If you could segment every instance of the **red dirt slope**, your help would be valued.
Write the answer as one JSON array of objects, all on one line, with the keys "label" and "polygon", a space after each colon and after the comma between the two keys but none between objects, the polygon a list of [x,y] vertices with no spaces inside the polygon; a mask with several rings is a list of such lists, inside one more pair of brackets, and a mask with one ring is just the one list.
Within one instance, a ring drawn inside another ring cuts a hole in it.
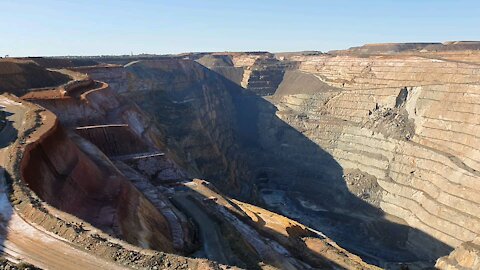
[{"label": "red dirt slope", "polygon": [[138,246],[170,252],[174,252],[167,223],[162,215],[135,189],[131,183],[115,170],[111,164],[100,156],[94,157],[88,156],[80,150],[69,138],[66,133],[56,122],[51,130],[29,148],[22,161],[21,172],[24,180],[29,186],[40,198],[56,208],[74,215],[107,232]]}]

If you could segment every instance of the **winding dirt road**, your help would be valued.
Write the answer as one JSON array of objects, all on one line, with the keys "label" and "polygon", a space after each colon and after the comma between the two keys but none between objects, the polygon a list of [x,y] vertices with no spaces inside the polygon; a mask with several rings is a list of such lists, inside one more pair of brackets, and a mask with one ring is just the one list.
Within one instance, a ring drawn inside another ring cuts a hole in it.
[{"label": "winding dirt road", "polygon": [[5,111],[7,121],[5,126],[0,132],[1,137],[0,156],[0,254],[14,262],[26,262],[44,269],[56,269],[60,270],[79,269],[125,269],[125,268],[112,262],[104,260],[92,254],[77,248],[57,236],[41,230],[21,218],[14,210],[8,199],[5,180],[4,165],[6,151],[9,146],[16,138],[16,131],[19,125],[22,125],[24,116],[27,109],[22,103],[14,101],[5,96],[0,96],[0,110]]},{"label": "winding dirt road", "polygon": [[6,194],[3,171],[2,170],[0,178],[0,213],[2,221],[0,225],[0,252],[6,257],[14,262],[23,261],[44,269],[126,269],[113,263],[101,259],[91,254],[76,248],[64,241],[54,236],[39,230],[19,217],[12,208]]}]

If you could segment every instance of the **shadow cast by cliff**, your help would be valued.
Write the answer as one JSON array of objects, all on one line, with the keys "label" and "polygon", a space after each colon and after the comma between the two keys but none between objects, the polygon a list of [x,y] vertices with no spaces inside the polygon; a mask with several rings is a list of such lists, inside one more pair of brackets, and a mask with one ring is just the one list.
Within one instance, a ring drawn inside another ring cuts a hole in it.
[{"label": "shadow cast by cliff", "polygon": [[[285,215],[324,233],[343,247],[359,255],[367,262],[382,266],[400,263],[408,263],[422,261],[433,266],[437,258],[448,254],[453,248],[423,232],[400,222],[392,222],[382,210],[370,204],[350,192],[344,178],[345,172],[332,155],[276,115],[277,108],[263,98],[237,89],[230,91],[235,102],[238,140],[237,140],[248,159],[249,168],[256,176],[255,183],[258,189],[259,200],[265,207]],[[408,243],[412,240],[425,243],[422,249],[417,249]]]},{"label": "shadow cast by cliff", "polygon": [[[351,193],[344,179],[344,170],[331,154],[277,116],[276,107],[261,97],[251,93],[218,74],[190,60],[167,59],[155,61],[143,61],[126,67],[128,82],[123,82],[128,88],[116,90],[137,104],[143,110],[151,115],[164,136],[163,141],[167,146],[181,161],[180,166],[191,169],[190,173],[209,180],[224,193],[236,198],[260,204],[269,209],[287,216],[323,233],[341,246],[362,257],[366,261],[381,266],[421,261],[433,266],[436,258],[448,254],[451,247],[421,231],[410,227],[401,221],[395,222],[377,207],[370,204]],[[421,248],[417,245],[409,245],[412,240],[426,244]]]},{"label": "shadow cast by cliff", "polygon": [[[14,115],[14,113],[7,111],[4,106],[0,106],[0,177],[0,253],[4,256],[10,255],[6,249],[5,241],[7,240],[9,232],[9,226],[13,213],[13,209],[9,199],[9,184],[7,181],[8,175],[4,167],[8,157],[7,152],[7,147],[11,145],[17,138],[18,132],[13,126],[13,122],[8,118]],[[3,261],[1,265],[5,264]]]}]

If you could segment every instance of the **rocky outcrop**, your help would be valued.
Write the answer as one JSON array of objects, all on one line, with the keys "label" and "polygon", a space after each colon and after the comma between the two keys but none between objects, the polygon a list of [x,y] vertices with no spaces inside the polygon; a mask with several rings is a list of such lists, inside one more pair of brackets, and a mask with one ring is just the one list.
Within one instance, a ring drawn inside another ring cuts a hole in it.
[{"label": "rocky outcrop", "polygon": [[132,64],[121,70],[113,70],[105,68],[86,70],[92,78],[105,81],[116,86],[115,91],[119,96],[135,102],[139,107],[153,118],[160,133],[157,138],[161,139],[178,164],[187,170],[192,177],[198,177],[202,176],[209,179],[221,188],[233,194],[241,194],[248,197],[252,192],[252,187],[249,183],[249,170],[244,168],[244,159],[236,141],[241,136],[246,136],[247,130],[240,130],[240,121],[235,113],[235,107],[240,106],[242,89],[233,83],[192,61],[167,59],[159,61],[144,61]]},{"label": "rocky outcrop", "polygon": [[291,250],[294,253],[318,269],[326,268],[363,269],[377,269],[377,267],[364,263],[359,257],[354,255],[343,249],[330,239],[322,235],[318,237],[318,233],[303,225],[280,215],[258,207],[234,200],[233,202],[243,210],[251,220],[256,228],[274,239]]},{"label": "rocky outcrop", "polygon": [[455,270],[466,269],[480,269],[480,243],[478,237],[472,241],[466,242],[460,245],[447,256],[440,258],[437,262],[435,266],[439,269]]}]

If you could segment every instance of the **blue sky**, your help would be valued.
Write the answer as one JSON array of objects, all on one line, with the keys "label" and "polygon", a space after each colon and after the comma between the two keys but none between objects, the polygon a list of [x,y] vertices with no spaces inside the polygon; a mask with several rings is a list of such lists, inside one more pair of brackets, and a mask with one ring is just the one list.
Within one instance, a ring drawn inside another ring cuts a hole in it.
[{"label": "blue sky", "polygon": [[240,51],[263,50],[274,52],[283,51],[316,50],[325,51],[346,48],[367,43],[462,40],[480,40],[480,0],[382,0],[350,0],[323,1],[319,0],[244,0],[240,1],[218,0],[174,0],[170,1],[138,0],[0,0],[0,55],[22,56],[85,55],[155,53],[160,54],[199,51]]}]

